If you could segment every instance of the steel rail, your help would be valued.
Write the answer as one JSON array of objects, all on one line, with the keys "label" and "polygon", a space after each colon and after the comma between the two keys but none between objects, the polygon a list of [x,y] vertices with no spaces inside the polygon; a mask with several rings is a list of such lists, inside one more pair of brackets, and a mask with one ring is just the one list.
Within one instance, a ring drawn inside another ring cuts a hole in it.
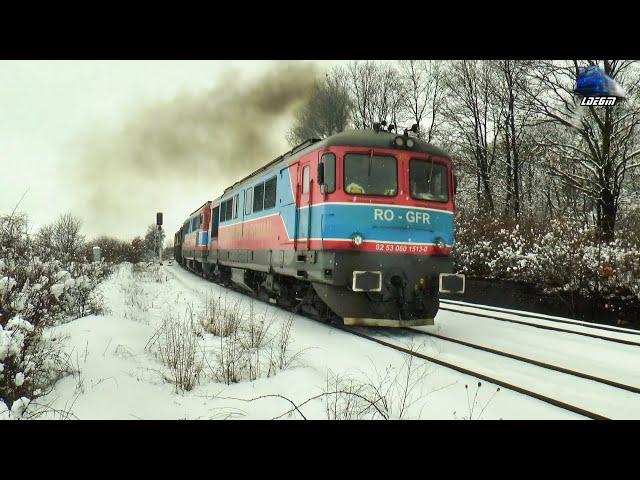
[{"label": "steel rail", "polygon": [[492,319],[500,321],[528,326],[541,329],[561,332],[574,334],[606,341],[640,347],[640,343],[629,340],[593,334],[592,333],[584,332],[545,325],[528,322],[485,314],[454,309],[447,307],[440,306],[440,310],[448,311],[461,314]]},{"label": "steel rail", "polygon": [[640,388],[624,384],[592,375],[582,372],[577,371],[525,357],[495,349],[457,339],[452,338],[414,328],[408,328],[406,329],[418,334],[432,337],[471,348],[512,359],[522,362],[527,363],[543,368],[551,370],[603,384],[616,388],[628,391],[633,393],[640,394]]},{"label": "steel rail", "polygon": [[548,317],[530,312],[514,311],[510,311],[486,305],[456,302],[441,298],[439,303],[455,306],[472,308],[521,317],[537,319],[552,322],[565,324],[588,328],[609,331],[616,333],[640,336],[640,331],[622,328],[575,320],[576,321],[567,320],[558,318]]}]

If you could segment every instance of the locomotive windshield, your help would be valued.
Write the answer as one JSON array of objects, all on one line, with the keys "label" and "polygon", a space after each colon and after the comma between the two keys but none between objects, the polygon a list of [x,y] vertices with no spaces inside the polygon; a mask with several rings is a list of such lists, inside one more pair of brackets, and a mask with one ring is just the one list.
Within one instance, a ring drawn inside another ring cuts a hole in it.
[{"label": "locomotive windshield", "polygon": [[345,191],[350,194],[359,195],[394,196],[397,194],[397,163],[395,158],[390,156],[384,156],[360,154],[346,154],[344,161],[344,181]]},{"label": "locomotive windshield", "polygon": [[412,159],[410,162],[410,173],[411,195],[414,199],[444,202],[448,201],[448,190],[447,167],[443,164],[424,160]]}]

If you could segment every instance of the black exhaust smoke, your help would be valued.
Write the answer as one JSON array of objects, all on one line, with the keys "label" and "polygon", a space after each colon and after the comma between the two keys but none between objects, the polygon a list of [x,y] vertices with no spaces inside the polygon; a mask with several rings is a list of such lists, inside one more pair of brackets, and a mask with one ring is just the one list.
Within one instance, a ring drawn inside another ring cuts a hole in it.
[{"label": "black exhaust smoke", "polygon": [[142,107],[115,132],[95,132],[74,142],[70,149],[66,177],[72,179],[77,198],[75,212],[85,218],[85,228],[92,234],[107,234],[117,236],[142,235],[147,225],[153,222],[153,214],[161,209],[166,213],[169,228],[181,221],[185,212],[220,194],[223,188],[284,151],[287,147],[285,136],[292,110],[310,94],[316,74],[316,65],[299,62],[280,62],[258,78],[247,81],[236,71],[226,71],[211,89],[195,94],[180,94],[172,100]]}]

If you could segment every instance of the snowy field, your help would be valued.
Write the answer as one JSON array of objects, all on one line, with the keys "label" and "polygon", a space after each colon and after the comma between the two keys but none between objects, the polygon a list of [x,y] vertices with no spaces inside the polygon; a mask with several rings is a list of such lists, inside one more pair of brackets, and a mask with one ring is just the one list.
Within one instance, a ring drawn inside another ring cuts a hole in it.
[{"label": "snowy field", "polygon": [[[78,372],[59,381],[51,393],[39,401],[59,411],[48,416],[59,419],[61,411],[70,413],[69,418],[88,419],[274,419],[381,418],[372,407],[362,412],[362,401],[375,385],[382,392],[387,404],[384,414],[390,418],[431,419],[579,419],[583,417],[526,396],[483,382],[452,370],[417,359],[353,335],[226,290],[173,265],[165,265],[152,274],[136,275],[131,265],[121,265],[101,287],[108,311],[105,315],[85,317],[57,327],[50,334],[61,339]],[[432,330],[529,355],[540,351],[552,361],[583,371],[594,365],[598,374],[640,385],[636,366],[640,357],[633,347],[606,345],[588,338],[478,320],[477,324],[462,316],[441,311]],[[166,363],[162,362],[157,349],[160,327],[200,318],[205,308],[204,298],[218,299],[218,305],[232,306],[248,321],[251,316],[262,319],[268,326],[265,344],[250,374],[225,383],[220,369],[222,353],[229,353],[228,339],[212,335],[198,320],[193,323],[198,339],[192,346],[194,357],[202,366],[197,381],[189,391],[176,387]],[[617,404],[609,402],[610,387],[580,383],[559,373],[548,372],[542,376],[535,368],[425,337],[418,339],[382,332],[396,342],[495,376],[548,394],[574,392],[594,408]],[[640,395],[614,392],[621,403],[615,417],[640,418]],[[283,333],[289,333],[286,350],[274,364],[274,344],[277,357],[281,352]]]}]

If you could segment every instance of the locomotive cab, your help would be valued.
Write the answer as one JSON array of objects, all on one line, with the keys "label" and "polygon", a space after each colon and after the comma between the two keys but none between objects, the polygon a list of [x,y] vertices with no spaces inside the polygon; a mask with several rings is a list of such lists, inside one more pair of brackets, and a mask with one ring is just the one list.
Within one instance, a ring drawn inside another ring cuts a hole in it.
[{"label": "locomotive cab", "polygon": [[386,133],[358,132],[360,137],[368,134],[368,146],[362,137],[353,141],[361,145],[335,145],[321,153],[318,164],[317,179],[320,196],[314,212],[319,225],[320,248],[326,258],[325,279],[314,284],[315,290],[329,307],[344,319],[345,324],[356,325],[395,326],[432,324],[439,306],[438,292],[464,293],[464,276],[453,273],[453,262],[450,256],[454,241],[453,217],[455,184],[452,163],[445,153],[415,138]]}]

